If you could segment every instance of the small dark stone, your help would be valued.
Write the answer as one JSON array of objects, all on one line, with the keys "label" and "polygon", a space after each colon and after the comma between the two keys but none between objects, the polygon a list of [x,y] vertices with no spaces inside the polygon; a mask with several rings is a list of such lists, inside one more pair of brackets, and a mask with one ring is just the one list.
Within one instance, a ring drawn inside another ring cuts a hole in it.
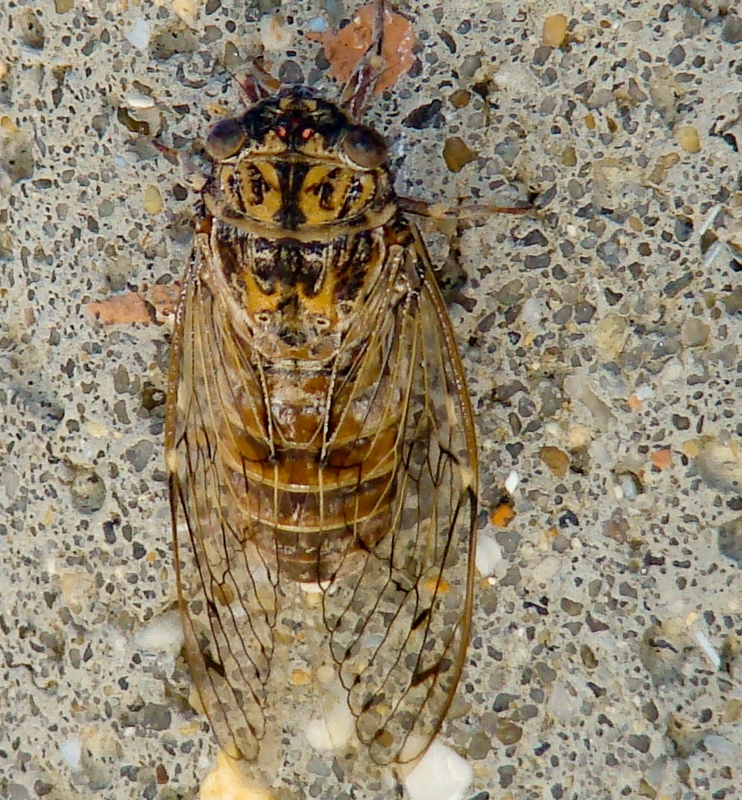
[{"label": "small dark stone", "polygon": [[489,332],[495,323],[497,319],[497,315],[494,311],[484,316],[478,324],[477,328],[481,333],[485,333]]},{"label": "small dark stone", "polygon": [[106,495],[106,489],[104,481],[94,470],[84,469],[78,469],[75,474],[70,489],[73,507],[82,514],[91,514],[97,512],[103,506]]},{"label": "small dark stone", "polygon": [[28,8],[22,12],[17,21],[18,25],[20,41],[26,46],[35,50],[40,50],[44,48],[45,44],[45,33],[44,28],[39,18],[35,12]]},{"label": "small dark stone", "polygon": [[564,325],[571,319],[573,311],[573,307],[570,305],[565,305],[558,309],[553,315],[553,320],[555,324],[560,325]]},{"label": "small dark stone", "polygon": [[506,788],[511,785],[515,777],[515,767],[512,765],[506,765],[504,766],[498,767],[499,783],[501,788]]},{"label": "small dark stone", "polygon": [[558,523],[559,527],[563,529],[569,527],[579,527],[579,520],[575,513],[571,511],[567,511],[559,517]]},{"label": "small dark stone", "polygon": [[628,738],[628,744],[636,749],[640,752],[645,753],[649,752],[651,741],[649,737],[645,735],[630,735]]},{"label": "small dark stone", "polygon": [[659,717],[659,712],[657,707],[654,702],[650,701],[642,706],[642,712],[644,716],[648,721],[652,722],[656,722]]},{"label": "small dark stone", "polygon": [[522,576],[518,567],[512,567],[507,570],[506,574],[499,584],[503,587],[512,586],[519,586],[522,580]]},{"label": "small dark stone", "polygon": [[681,242],[685,242],[691,237],[694,228],[692,220],[686,217],[681,217],[676,218],[674,235],[676,240]]},{"label": "small dark stone", "polygon": [[514,443],[510,443],[506,445],[506,449],[514,460],[518,458],[521,453],[523,449],[523,444],[516,442]]},{"label": "small dark stone", "polygon": [[501,402],[509,402],[516,394],[527,392],[526,386],[521,382],[516,380],[508,384],[501,384],[496,387],[496,397]]},{"label": "small dark stone", "polygon": [[34,784],[34,790],[37,797],[41,797],[45,796],[51,792],[54,788],[54,784],[48,783],[38,780]]},{"label": "small dark stone", "polygon": [[729,314],[736,314],[742,312],[742,287],[736,287],[730,291],[723,294],[720,299],[725,308],[725,311]]},{"label": "small dark stone", "polygon": [[298,63],[292,60],[286,60],[281,66],[279,70],[279,78],[282,83],[288,85],[295,85],[305,83],[304,73]]},{"label": "small dark stone", "polygon": [[545,252],[538,255],[527,255],[524,260],[524,268],[529,270],[536,269],[542,269],[548,267],[550,263],[550,252]]},{"label": "small dark stone", "polygon": [[440,31],[439,36],[444,43],[452,54],[457,53],[457,46],[455,41],[449,33],[445,31]]},{"label": "small dark stone", "polygon": [[145,381],[140,394],[142,407],[146,410],[150,411],[163,406],[166,401],[166,392],[161,388],[156,386],[149,381]]},{"label": "small dark stone", "polygon": [[574,312],[575,322],[582,324],[589,323],[596,312],[595,306],[586,301],[577,303],[574,307]]},{"label": "small dark stone", "polygon": [[149,703],[144,707],[143,714],[143,723],[148,729],[162,731],[170,729],[172,720],[172,714],[170,709],[165,705],[153,703]]},{"label": "small dark stone", "polygon": [[675,67],[682,63],[685,59],[686,55],[685,51],[682,45],[678,44],[669,53],[667,58],[668,62],[671,66]]},{"label": "small dark stone", "polygon": [[586,616],[586,620],[589,628],[593,633],[600,632],[610,629],[608,625],[600,621],[595,618],[588,612]]},{"label": "small dark stone", "polygon": [[560,608],[566,613],[571,616],[578,616],[582,614],[583,608],[583,604],[565,597],[560,600]]},{"label": "small dark stone", "polygon": [[149,461],[154,451],[154,443],[149,440],[140,440],[137,444],[128,449],[125,454],[126,459],[131,463],[136,472],[141,472]]},{"label": "small dark stone", "polygon": [[407,127],[415,129],[436,128],[441,128],[445,122],[441,109],[443,104],[441,100],[435,99],[429,103],[421,106],[414,110],[403,120],[402,124]]},{"label": "small dark stone", "polygon": [[733,561],[739,565],[742,565],[742,517],[739,517],[720,526],[718,533],[718,545],[720,553]]},{"label": "small dark stone", "polygon": [[742,42],[742,21],[736,14],[729,14],[725,19],[721,35],[722,40],[728,43],[735,44]]},{"label": "small dark stone", "polygon": [[517,533],[505,530],[496,532],[495,537],[498,543],[507,555],[511,555],[515,553],[519,547],[521,538]]},{"label": "small dark stone", "polygon": [[663,289],[663,293],[669,297],[674,297],[689,286],[693,278],[692,272],[688,271],[676,279],[668,282]]},{"label": "small dark stone", "polygon": [[540,246],[542,247],[547,245],[548,241],[542,232],[538,230],[532,230],[524,237],[516,241],[523,246]]}]

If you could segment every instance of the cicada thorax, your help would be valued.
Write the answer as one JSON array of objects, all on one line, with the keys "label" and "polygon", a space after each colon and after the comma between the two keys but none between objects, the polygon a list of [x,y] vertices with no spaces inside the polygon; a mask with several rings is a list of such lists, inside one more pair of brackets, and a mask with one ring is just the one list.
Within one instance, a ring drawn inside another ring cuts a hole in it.
[{"label": "cicada thorax", "polygon": [[[237,373],[247,361],[260,379],[225,408],[218,436],[232,497],[238,498],[243,533],[280,572],[299,582],[323,582],[333,577],[342,564],[349,569],[354,550],[372,548],[391,528],[400,461],[402,407],[399,354],[393,352],[402,340],[393,309],[413,296],[409,266],[402,257],[410,236],[390,222],[395,213],[387,169],[381,163],[365,169],[338,154],[338,136],[356,134],[359,127],[339,124],[337,107],[312,99],[297,98],[295,93],[254,112],[239,124],[251,137],[238,154],[217,165],[206,205],[212,215],[208,245],[213,257],[202,279],[209,285],[243,352],[233,368],[236,386],[242,382]],[[267,117],[273,126],[261,132],[258,121]],[[328,135],[321,135],[329,115]]]}]

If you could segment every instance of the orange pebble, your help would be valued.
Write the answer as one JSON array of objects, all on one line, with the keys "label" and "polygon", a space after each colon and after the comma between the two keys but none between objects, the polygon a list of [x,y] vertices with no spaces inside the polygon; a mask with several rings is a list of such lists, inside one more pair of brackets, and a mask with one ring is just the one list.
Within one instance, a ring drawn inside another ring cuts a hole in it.
[{"label": "orange pebble", "polygon": [[105,324],[121,324],[137,322],[147,324],[152,322],[144,299],[137,293],[132,292],[124,295],[120,295],[98,302],[92,302],[87,305],[86,312]]},{"label": "orange pebble", "polygon": [[503,503],[493,510],[491,514],[491,520],[494,525],[498,527],[507,527],[516,515],[514,509],[510,505]]},{"label": "orange pebble", "polygon": [[651,458],[653,466],[659,469],[664,469],[670,466],[672,462],[672,456],[670,448],[663,448],[653,452]]},{"label": "orange pebble", "polygon": [[[347,81],[367,51],[372,42],[376,4],[368,4],[360,8],[349,24],[342,29],[308,37],[322,42],[326,57],[330,64],[330,72],[335,79],[341,82]],[[387,9],[384,18],[384,36],[381,56],[385,67],[376,87],[376,92],[381,92],[392,87],[399,77],[409,71],[414,61],[413,49],[416,41],[410,22],[406,17]]]}]

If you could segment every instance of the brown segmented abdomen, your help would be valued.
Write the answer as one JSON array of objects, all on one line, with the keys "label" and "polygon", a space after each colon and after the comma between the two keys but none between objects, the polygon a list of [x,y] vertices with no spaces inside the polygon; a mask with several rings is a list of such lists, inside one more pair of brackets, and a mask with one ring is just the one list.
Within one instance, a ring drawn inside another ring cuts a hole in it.
[{"label": "brown segmented abdomen", "polygon": [[[391,504],[395,496],[399,463],[401,397],[388,376],[380,375],[345,407],[341,392],[336,401],[337,413],[327,402],[328,393],[339,378],[319,370],[265,366],[271,423],[257,421],[254,415],[235,408],[224,418],[230,429],[222,440],[229,444],[223,457],[234,488],[241,501],[241,520],[244,539],[255,543],[267,556],[276,558],[278,571],[299,582],[320,582],[332,578],[342,560],[358,548],[369,549],[391,529]],[[272,451],[265,437],[265,429],[272,430]]]}]

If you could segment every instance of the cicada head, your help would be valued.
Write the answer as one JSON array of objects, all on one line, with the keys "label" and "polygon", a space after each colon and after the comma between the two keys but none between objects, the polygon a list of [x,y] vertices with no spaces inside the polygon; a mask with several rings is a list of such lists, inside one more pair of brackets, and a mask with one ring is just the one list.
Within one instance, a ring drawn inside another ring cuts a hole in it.
[{"label": "cicada head", "polygon": [[257,103],[240,117],[222,119],[211,129],[206,141],[206,150],[215,163],[215,180],[207,189],[213,214],[255,232],[271,233],[279,229],[289,232],[310,232],[337,226],[364,227],[384,221],[393,211],[393,195],[387,161],[387,146],[382,136],[372,129],[351,119],[343,110],[305,87],[292,87]]}]

